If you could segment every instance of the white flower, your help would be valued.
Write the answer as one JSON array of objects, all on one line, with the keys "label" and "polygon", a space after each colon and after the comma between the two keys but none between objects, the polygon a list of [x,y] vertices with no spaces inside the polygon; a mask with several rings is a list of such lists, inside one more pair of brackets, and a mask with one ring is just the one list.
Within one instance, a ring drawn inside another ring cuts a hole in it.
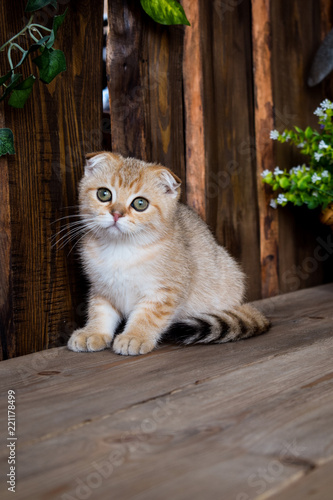
[{"label": "white flower", "polygon": [[318,197],[318,193],[315,191],[313,191],[312,194],[313,197]]},{"label": "white flower", "polygon": [[329,177],[329,172],[326,170],[324,170],[321,174],[323,178],[325,178]]},{"label": "white flower", "polygon": [[306,171],[310,171],[310,167],[308,167],[304,165],[303,168],[304,173]]},{"label": "white flower", "polygon": [[286,142],[288,142],[290,138],[289,133],[285,132],[283,132],[282,137],[286,139]]},{"label": "white flower", "polygon": [[274,168],[274,173],[275,175],[279,175],[284,173],[277,165],[275,169]]},{"label": "white flower", "polygon": [[295,173],[296,174],[300,171],[302,171],[302,167],[300,166],[296,166],[298,167],[292,167],[289,172],[291,174]]},{"label": "white flower", "polygon": [[283,203],[288,201],[286,197],[282,194],[279,194],[277,200],[276,199],[278,205],[279,204],[283,204]]},{"label": "white flower", "polygon": [[277,140],[279,136],[279,132],[276,130],[272,130],[270,133],[270,139],[276,140],[276,138]]},{"label": "white flower", "polygon": [[266,169],[261,173],[262,178],[263,177],[264,178],[271,173],[270,170]]},{"label": "white flower", "polygon": [[317,161],[321,160],[320,159],[323,155],[323,153],[316,152],[315,151],[314,156],[316,160]]},{"label": "white flower", "polygon": [[319,117],[321,117],[325,116],[325,111],[319,107],[314,111],[314,114]]},{"label": "white flower", "polygon": [[322,105],[320,105],[323,110],[332,109],[333,109],[333,104],[329,99],[325,99],[321,104]]},{"label": "white flower", "polygon": [[302,148],[306,145],[304,144],[306,143],[302,142],[298,144],[297,147],[298,148]]},{"label": "white flower", "polygon": [[315,173],[313,174],[311,179],[313,183],[318,182],[316,181],[321,180],[321,178],[317,173]]},{"label": "white flower", "polygon": [[277,200],[273,199],[271,199],[270,203],[270,207],[274,208],[275,210],[277,207]]},{"label": "white flower", "polygon": [[321,149],[325,149],[329,147],[323,140],[321,140],[318,146],[320,150]]}]

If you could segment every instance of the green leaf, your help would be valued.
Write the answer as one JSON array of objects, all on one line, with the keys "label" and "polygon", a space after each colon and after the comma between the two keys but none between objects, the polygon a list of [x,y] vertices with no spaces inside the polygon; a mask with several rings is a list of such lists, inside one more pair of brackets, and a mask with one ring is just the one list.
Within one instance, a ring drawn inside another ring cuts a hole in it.
[{"label": "green leaf", "polygon": [[7,154],[15,154],[14,143],[14,138],[12,130],[7,128],[3,128],[1,129],[0,130],[0,156]]},{"label": "green leaf", "polygon": [[32,92],[32,88],[37,78],[33,75],[31,75],[26,79],[17,85],[13,91],[8,102],[8,104],[15,108],[23,108],[26,101]]},{"label": "green leaf", "polygon": [[3,85],[10,77],[12,73],[12,71],[8,71],[10,72],[8,73],[2,77],[0,77],[0,85]]},{"label": "green leaf", "polygon": [[271,172],[269,172],[263,179],[262,177],[262,181],[268,184],[272,184],[274,181],[273,177],[273,173]]},{"label": "green leaf", "polygon": [[48,48],[50,48],[53,46],[57,33],[58,29],[62,24],[63,23],[68,10],[68,8],[67,7],[65,11],[62,15],[56,16],[55,15],[53,22],[52,31],[50,35],[49,40],[46,44],[47,49]]},{"label": "green leaf", "polygon": [[45,83],[49,83],[60,73],[66,70],[66,61],[64,53],[60,50],[56,50],[50,49],[45,48],[42,54],[32,61],[38,66],[39,70],[40,79]]},{"label": "green leaf", "polygon": [[140,0],[141,5],[147,14],[155,21],[161,24],[168,25],[174,25],[181,24],[190,25],[183,8],[176,0]]},{"label": "green leaf", "polygon": [[297,185],[300,190],[304,190],[308,189],[309,185],[309,183],[311,180],[311,176],[309,175],[305,175],[298,181]]},{"label": "green leaf", "polygon": [[0,98],[0,101],[4,100],[14,89],[19,83],[22,77],[22,74],[17,73],[12,75],[10,84],[9,84],[4,92]]},{"label": "green leaf", "polygon": [[29,48],[28,53],[29,53],[35,50],[40,49],[43,44],[47,44],[45,43],[49,41],[50,35],[46,35],[35,43]]},{"label": "green leaf", "polygon": [[311,127],[307,127],[305,131],[305,135],[306,139],[311,139],[313,134],[313,129],[312,131]]},{"label": "green leaf", "polygon": [[279,181],[280,187],[284,189],[287,189],[291,184],[288,178],[286,177],[282,177]]},{"label": "green leaf", "polygon": [[57,7],[57,0],[28,0],[27,7],[26,5],[25,11],[28,12],[32,12],[40,9],[50,4],[55,8]]}]

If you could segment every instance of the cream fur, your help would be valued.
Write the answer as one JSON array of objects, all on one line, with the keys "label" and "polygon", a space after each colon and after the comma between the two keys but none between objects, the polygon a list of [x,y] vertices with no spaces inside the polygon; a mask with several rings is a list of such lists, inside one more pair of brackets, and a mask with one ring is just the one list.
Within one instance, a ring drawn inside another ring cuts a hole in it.
[{"label": "cream fur", "polygon": [[[232,310],[242,303],[244,291],[244,276],[239,266],[226,250],[216,243],[206,224],[189,208],[179,202],[180,190],[180,180],[169,170],[161,166],[104,152],[90,155],[79,188],[80,211],[82,218],[91,230],[82,240],[81,253],[83,264],[91,284],[87,326],[73,333],[67,346],[74,351],[94,351],[110,346],[117,326],[121,319],[127,320],[124,332],[114,339],[113,350],[120,354],[138,354],[150,352],[171,324],[202,315],[220,315],[222,311]],[[134,198],[141,196],[149,201],[149,207],[143,212],[136,212],[130,205]],[[103,203],[97,199],[96,192],[102,186],[112,192],[112,202]],[[121,214],[115,225],[112,213]]]}]

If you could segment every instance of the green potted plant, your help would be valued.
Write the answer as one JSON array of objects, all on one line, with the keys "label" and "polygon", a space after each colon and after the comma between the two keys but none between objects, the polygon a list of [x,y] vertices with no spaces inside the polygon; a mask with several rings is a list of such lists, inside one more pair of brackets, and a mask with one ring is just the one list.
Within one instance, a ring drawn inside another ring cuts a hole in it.
[{"label": "green potted plant", "polygon": [[333,226],[333,103],[326,98],[314,112],[318,119],[320,132],[309,127],[303,130],[295,126],[293,130],[285,130],[282,134],[276,130],[271,131],[270,138],[282,143],[288,142],[298,147],[301,153],[308,157],[307,162],[293,167],[288,170],[277,166],[274,171],[265,170],[261,173],[264,182],[270,185],[277,195],[271,199],[270,206],[274,208],[291,203],[297,206],[306,205],[310,210],[321,206],[321,222]]}]

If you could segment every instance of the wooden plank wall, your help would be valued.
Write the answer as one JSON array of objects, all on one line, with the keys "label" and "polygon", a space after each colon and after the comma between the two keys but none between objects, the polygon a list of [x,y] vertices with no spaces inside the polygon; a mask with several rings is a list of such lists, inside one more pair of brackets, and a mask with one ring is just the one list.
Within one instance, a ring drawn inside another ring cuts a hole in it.
[{"label": "wooden plank wall", "polygon": [[258,214],[254,155],[255,147],[254,139],[252,58],[251,47],[251,5],[248,1],[228,3],[219,1],[207,2],[200,0],[200,27],[204,58],[203,69],[205,143],[207,161],[206,172],[206,191],[207,221],[220,243],[226,246],[231,253],[240,261],[249,279],[248,299],[260,297],[260,267]]},{"label": "wooden plank wall", "polygon": [[[41,83],[36,84],[31,97],[23,110],[18,110],[2,105],[0,109],[0,124],[11,128],[15,136],[16,155],[0,158],[1,233],[0,244],[1,268],[0,282],[1,353],[2,359],[44,349],[64,342],[72,328],[84,320],[80,305],[83,301],[81,278],[76,256],[73,252],[67,257],[70,247],[61,252],[51,247],[51,236],[62,227],[62,223],[50,225],[53,221],[75,211],[71,207],[76,204],[76,187],[82,172],[84,152],[100,147],[101,137],[101,105],[103,0],[92,2],[76,0],[60,2],[62,12],[67,6],[69,10],[64,25],[59,29],[57,46],[65,52],[68,69],[47,86]],[[0,44],[22,28],[26,0],[17,0],[14,10],[12,0],[3,0],[0,5]],[[51,23],[52,9],[45,8],[43,17],[37,21]],[[0,55],[1,75],[5,73],[4,58]],[[25,67],[27,75],[35,69]]]},{"label": "wooden plank wall", "polygon": [[[331,259],[317,259],[318,237],[327,242],[329,230],[319,225],[317,213],[291,207],[276,211],[268,207],[269,196],[263,189],[260,174],[264,168],[289,167],[299,162],[298,152],[286,146],[274,144],[269,140],[269,130],[274,127],[282,130],[295,124],[304,127],[316,121],[312,112],[324,97],[333,98],[333,76],[312,90],[306,86],[306,76],[316,50],[333,23],[333,0],[308,1],[266,0],[181,0],[192,26],[159,26],[145,14],[137,0],[111,0],[108,7],[110,25],[107,50],[107,68],[111,110],[110,149],[123,154],[162,163],[174,170],[183,180],[182,200],[195,208],[207,222],[219,241],[240,261],[248,277],[248,299],[252,300],[333,280]],[[70,247],[58,252],[51,248],[49,237],[62,227],[60,223],[50,227],[52,221],[73,212],[67,207],[76,205],[76,186],[81,175],[83,153],[101,148],[102,11],[104,0],[94,2],[71,0],[66,23],[59,32],[59,45],[67,55],[68,70],[47,87],[40,83],[23,111],[0,106],[0,122],[13,129],[16,137],[17,156],[0,159],[1,235],[0,243],[1,271],[0,314],[1,321],[2,357],[12,357],[63,343],[73,328],[84,321],[84,284],[75,252],[67,256]],[[0,43],[21,27],[21,19],[12,10],[9,0],[0,5]],[[26,0],[19,0],[14,6],[22,11]]]},{"label": "wooden plank wall", "polygon": [[267,41],[271,39],[271,3],[260,0],[252,0],[252,30],[254,82],[254,98],[255,106],[254,111],[256,158],[256,171],[258,191],[258,202],[260,237],[261,290],[263,297],[275,296],[279,291],[279,283],[278,268],[279,264],[278,217],[278,211],[273,210],[270,206],[271,191],[270,187],[262,184],[261,172],[267,168],[271,170],[274,164],[274,145],[269,136],[269,131],[274,129],[273,77],[272,70],[271,44]]},{"label": "wooden plank wall", "polygon": [[[153,22],[144,12],[136,0],[114,0],[109,3],[109,29],[107,71],[109,76],[109,83],[111,118],[111,149],[126,156],[133,156],[148,161],[159,162],[172,168],[176,174],[185,180],[184,135],[184,128],[182,82],[182,58],[183,28],[179,26],[167,27]],[[183,190],[183,201],[185,201],[185,190]]]},{"label": "wooden plank wall", "polygon": [[[333,17],[333,4],[332,0],[309,1],[305,3],[301,0],[290,2],[273,0],[271,4],[271,24],[273,91],[276,128],[280,131],[295,124],[303,128],[308,125],[317,126],[317,117],[312,113],[324,98],[333,98],[333,78],[331,74],[322,84],[310,89],[306,83],[312,59],[323,38],[332,27]],[[279,226],[279,291],[283,293],[299,288],[313,286],[319,283],[332,280],[332,262],[330,258],[320,263],[317,258],[315,250],[318,245],[318,238],[325,242],[331,235],[329,228],[318,224],[318,213],[303,208],[288,207],[284,210],[278,210]],[[286,145],[277,144],[275,150],[275,163],[281,167],[298,165],[303,159],[297,150]],[[322,15],[325,20],[325,30],[322,25]]]}]

